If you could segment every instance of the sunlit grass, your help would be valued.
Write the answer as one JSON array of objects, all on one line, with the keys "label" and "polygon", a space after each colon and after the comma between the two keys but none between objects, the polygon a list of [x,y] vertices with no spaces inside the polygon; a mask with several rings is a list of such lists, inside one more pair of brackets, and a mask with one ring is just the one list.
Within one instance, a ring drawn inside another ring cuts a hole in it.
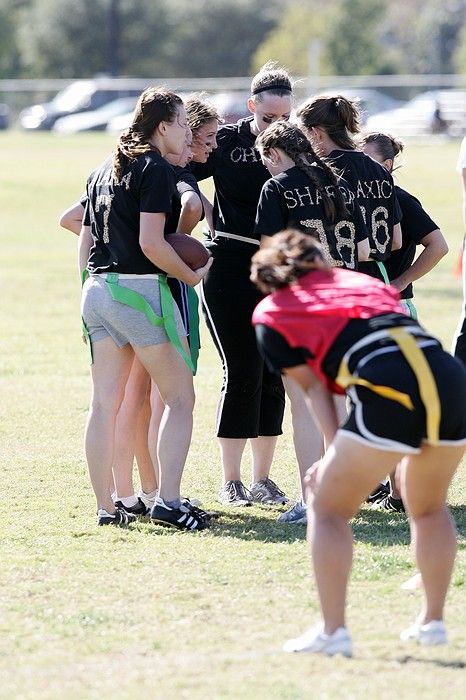
[{"label": "sunlit grass", "polygon": [[[355,562],[349,600],[349,619],[356,641],[355,660],[283,656],[280,650],[283,640],[317,619],[317,600],[309,571],[303,527],[284,527],[275,522],[276,512],[256,507],[236,513],[226,512],[210,531],[194,535],[167,531],[143,522],[127,532],[95,527],[93,500],[82,449],[82,436],[89,395],[87,355],[80,341],[79,284],[76,267],[76,237],[58,228],[58,213],[80,196],[87,174],[108,154],[114,140],[102,134],[59,139],[47,134],[0,133],[2,160],[0,186],[2,194],[0,268],[0,450],[3,505],[0,521],[1,575],[0,698],[100,698],[114,693],[123,698],[149,693],[156,698],[361,698],[369,694],[382,697],[464,698],[465,630],[464,624],[465,568],[465,465],[455,480],[450,498],[460,534],[460,550],[447,612],[452,644],[444,649],[427,650],[398,644],[397,633],[416,613],[419,595],[400,592],[400,584],[414,572],[405,516],[380,513],[363,508],[355,520]],[[460,185],[454,170],[457,142],[407,147],[406,165],[399,173],[399,184],[418,195],[446,235],[452,251],[433,273],[416,285],[416,300],[422,321],[449,346],[461,305],[460,281],[452,274],[462,235]],[[204,329],[200,367],[196,382],[197,399],[194,436],[183,489],[213,508],[220,477],[214,427],[216,402],[221,378],[218,358]],[[288,414],[285,433],[280,442],[272,474],[291,496],[298,490]],[[246,458],[243,478],[249,482],[250,458]]]}]

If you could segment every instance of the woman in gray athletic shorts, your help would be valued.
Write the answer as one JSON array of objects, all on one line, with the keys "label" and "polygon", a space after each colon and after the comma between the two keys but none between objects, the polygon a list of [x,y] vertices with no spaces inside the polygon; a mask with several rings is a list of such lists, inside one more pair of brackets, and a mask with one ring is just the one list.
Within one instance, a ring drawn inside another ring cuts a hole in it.
[{"label": "woman in gray athletic shorts", "polygon": [[208,523],[191,505],[180,501],[180,481],[191,438],[194,391],[184,328],[177,308],[173,304],[163,271],[194,287],[202,278],[210,265],[192,272],[164,239],[165,218],[170,211],[175,187],[173,170],[163,158],[168,153],[181,153],[190,134],[184,106],[179,97],[163,88],[149,88],[142,93],[135,110],[132,125],[121,134],[113,157],[106,160],[89,178],[87,184],[87,203],[79,245],[80,270],[87,269],[89,276],[83,287],[82,313],[93,355],[92,373],[93,393],[86,430],[86,453],[92,485],[96,494],[99,524],[126,524],[133,521],[135,516],[115,507],[110,494],[111,471],[113,459],[115,423],[134,353],[157,385],[165,406],[157,449],[161,478],[159,495],[151,512],[153,521],[188,529],[203,529]]}]

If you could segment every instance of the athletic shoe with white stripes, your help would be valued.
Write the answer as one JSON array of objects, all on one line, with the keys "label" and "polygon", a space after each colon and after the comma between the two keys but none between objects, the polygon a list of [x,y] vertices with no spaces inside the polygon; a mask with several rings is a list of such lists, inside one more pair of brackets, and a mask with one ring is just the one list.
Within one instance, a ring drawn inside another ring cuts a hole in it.
[{"label": "athletic shoe with white stripes", "polygon": [[182,502],[179,508],[172,508],[165,504],[162,498],[158,496],[156,498],[150,514],[150,518],[154,523],[162,525],[175,527],[179,529],[192,530],[200,530],[208,528],[210,523],[205,517],[201,515],[199,510],[186,501]]},{"label": "athletic shoe with white stripes", "polygon": [[250,488],[250,492],[254,501],[263,505],[285,505],[289,500],[285,494],[277,485],[274,481],[267,477],[252,484]]},{"label": "athletic shoe with white stripes", "polygon": [[132,506],[127,506],[120,500],[115,500],[115,505],[118,509],[123,510],[127,512],[136,516],[146,516],[148,513],[148,508],[139,496],[136,504]]},{"label": "athletic shoe with white stripes", "polygon": [[303,501],[298,501],[287,510],[281,514],[277,519],[277,522],[291,524],[307,524],[307,507],[301,502]]},{"label": "athletic shoe with white stripes", "polygon": [[97,522],[98,526],[109,525],[124,527],[136,521],[137,520],[137,516],[122,509],[117,507],[117,508],[114,514],[109,513],[103,509],[99,509],[97,513]]},{"label": "athletic shoe with white stripes", "polygon": [[219,492],[219,500],[222,505],[229,506],[252,506],[252,497],[249,491],[240,480],[231,480],[226,482]]},{"label": "athletic shoe with white stripes", "polygon": [[373,510],[385,510],[391,512],[396,512],[405,513],[405,508],[403,502],[401,498],[394,498],[392,495],[388,494],[377,502],[372,505]]},{"label": "athletic shoe with white stripes", "polygon": [[399,638],[404,641],[412,640],[416,641],[423,646],[429,646],[442,645],[447,643],[447,638],[446,629],[443,620],[433,620],[425,624],[423,624],[416,622],[410,627],[402,631]]},{"label": "athletic shoe with white stripes", "polygon": [[199,507],[200,501],[197,499],[192,499],[181,497],[181,502],[192,511],[197,515],[198,515],[209,521],[220,517],[220,513],[213,511],[206,511]]},{"label": "athletic shoe with white stripes", "polygon": [[335,632],[329,635],[323,632],[323,625],[319,624],[311,628],[297,638],[288,640],[283,646],[283,651],[290,652],[319,653],[331,656],[338,654],[348,657],[352,657],[352,641],[347,629],[343,627],[338,628]]}]

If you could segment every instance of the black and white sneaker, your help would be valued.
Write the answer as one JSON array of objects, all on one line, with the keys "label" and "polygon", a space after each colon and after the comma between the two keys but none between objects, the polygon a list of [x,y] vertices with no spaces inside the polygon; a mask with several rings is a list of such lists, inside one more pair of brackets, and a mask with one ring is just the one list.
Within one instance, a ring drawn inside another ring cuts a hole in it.
[{"label": "black and white sneaker", "polygon": [[220,513],[213,511],[205,511],[196,504],[201,503],[196,499],[182,498],[181,499],[182,504],[198,515],[209,521],[220,517]]},{"label": "black and white sneaker", "polygon": [[200,530],[208,528],[210,524],[208,519],[201,515],[201,511],[190,504],[187,505],[186,501],[182,502],[179,508],[172,508],[166,505],[162,498],[156,497],[155,502],[150,514],[150,518],[154,523],[162,525],[175,527],[179,529],[192,530]]},{"label": "black and white sneaker", "polygon": [[137,516],[122,509],[117,507],[116,512],[112,514],[103,509],[99,509],[97,513],[97,522],[98,526],[109,525],[124,527],[136,521]]},{"label": "black and white sneaker", "polygon": [[137,502],[134,506],[127,506],[120,500],[115,501],[115,505],[118,509],[123,510],[128,513],[137,516],[145,516],[149,514],[149,510],[139,496]]}]

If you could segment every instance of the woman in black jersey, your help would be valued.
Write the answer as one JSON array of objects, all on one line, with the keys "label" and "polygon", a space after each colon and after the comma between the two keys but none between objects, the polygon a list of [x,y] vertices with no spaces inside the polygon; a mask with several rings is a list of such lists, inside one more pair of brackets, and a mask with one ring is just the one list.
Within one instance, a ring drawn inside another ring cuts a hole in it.
[{"label": "woman in black jersey", "polygon": [[401,232],[399,224],[401,215],[396,198],[392,176],[378,163],[358,150],[353,136],[360,132],[359,111],[356,103],[342,96],[338,95],[332,97],[318,96],[311,99],[298,108],[297,113],[301,126],[310,139],[316,152],[327,157],[341,173],[353,191],[359,204],[370,235],[371,261],[362,263],[358,270],[387,281],[384,264],[392,252],[401,246]]},{"label": "woman in black jersey", "polygon": [[[385,263],[385,267],[391,285],[396,287],[400,293],[402,304],[413,318],[418,317],[412,300],[414,296],[412,283],[430,272],[434,267],[448,252],[448,245],[438,226],[425,211],[418,199],[396,184],[395,191],[402,215],[401,225],[402,239],[401,248],[393,252]],[[393,173],[396,157],[403,152],[404,145],[401,141],[388,134],[375,132],[364,135],[362,142],[362,151],[385,167],[389,173]],[[424,248],[415,261],[416,247],[420,245]]]},{"label": "woman in black jersey", "polygon": [[[284,229],[291,227],[305,231],[316,230],[329,266],[357,269],[359,260],[366,260],[369,255],[368,233],[354,194],[344,180],[334,171],[330,165],[315,154],[309,141],[297,126],[284,122],[276,122],[259,135],[256,144],[264,163],[273,177],[265,183],[262,189],[257,210],[255,231],[261,238],[262,244],[266,245],[271,236]],[[299,387],[291,380],[284,378],[284,384],[291,403],[293,439],[301,480],[302,499],[279,516],[279,522],[297,523],[305,521],[304,486],[304,477],[309,466],[320,457],[322,446],[321,436],[310,415]]]},{"label": "woman in black jersey", "polygon": [[[249,280],[251,258],[259,245],[259,238],[254,232],[256,209],[262,187],[269,175],[255,147],[256,137],[272,122],[289,118],[292,101],[292,84],[287,72],[267,63],[253,79],[248,107],[253,116],[219,128],[217,139],[218,146],[203,166],[194,165],[193,171],[199,180],[213,176],[215,193],[211,239],[207,244],[214,261],[201,289],[203,308],[207,324],[222,361],[224,377],[217,417],[217,435],[219,439],[224,479],[219,500],[226,505],[250,505],[252,499],[265,503],[282,503],[286,501],[284,494],[269,477],[277,436],[281,434],[284,408],[284,392],[281,379],[268,371],[259,355],[251,323],[252,312],[261,296]],[[247,439],[251,439],[253,458],[253,482],[249,493],[241,481],[241,459]]]},{"label": "woman in black jersey", "polygon": [[[439,342],[403,312],[396,289],[352,270],[328,267],[321,246],[308,235],[290,229],[271,238],[270,244],[254,256],[251,277],[268,296],[260,302],[253,315],[258,341],[270,367],[294,378],[304,391],[325,436],[327,450],[323,458],[309,472],[307,481],[310,521],[308,535],[323,622],[284,644],[284,651],[352,655],[352,641],[345,622],[346,594],[351,567],[353,540],[350,523],[369,489],[403,457],[402,488],[410,518],[414,551],[424,583],[424,598],[418,620],[400,634],[401,640],[413,640],[425,646],[447,643],[443,611],[457,550],[455,526],[446,504],[448,488],[466,447],[466,373],[461,363],[443,350]],[[344,425],[338,425],[334,396],[345,393],[351,399],[351,410]]]},{"label": "woman in black jersey", "polygon": [[142,93],[135,110],[132,124],[119,138],[114,156],[106,161],[88,178],[86,212],[79,242],[80,270],[87,269],[89,276],[83,287],[82,313],[93,355],[92,375],[93,393],[86,431],[86,452],[92,484],[97,498],[99,524],[125,524],[135,517],[114,505],[109,491],[114,451],[115,422],[133,359],[133,352],[157,385],[166,406],[157,447],[161,481],[151,516],[154,521],[185,529],[203,529],[208,522],[188,504],[180,501],[180,481],[191,437],[194,395],[184,330],[178,310],[173,304],[163,272],[169,273],[191,285],[199,283],[210,265],[193,272],[164,239],[164,226],[175,189],[173,170],[163,157],[168,153],[180,153],[191,135],[186,119],[186,112],[180,97],[162,88],[149,88]]},{"label": "woman in black jersey", "polygon": [[[401,304],[412,318],[417,319],[417,313],[412,300],[414,296],[412,283],[429,272],[448,251],[448,245],[438,226],[425,211],[418,199],[397,185],[395,185],[396,196],[402,213],[401,227],[402,235],[402,244],[400,249],[393,252],[384,264],[391,285],[397,288],[401,297]],[[396,158],[403,150],[403,143],[390,135],[376,132],[364,135],[362,142],[363,151],[382,165],[392,174]],[[389,490],[382,485],[369,498],[370,502],[378,503],[377,507],[392,511],[403,511],[404,509],[398,482],[393,472],[390,476]],[[424,248],[415,261],[416,247],[420,245]]]}]

